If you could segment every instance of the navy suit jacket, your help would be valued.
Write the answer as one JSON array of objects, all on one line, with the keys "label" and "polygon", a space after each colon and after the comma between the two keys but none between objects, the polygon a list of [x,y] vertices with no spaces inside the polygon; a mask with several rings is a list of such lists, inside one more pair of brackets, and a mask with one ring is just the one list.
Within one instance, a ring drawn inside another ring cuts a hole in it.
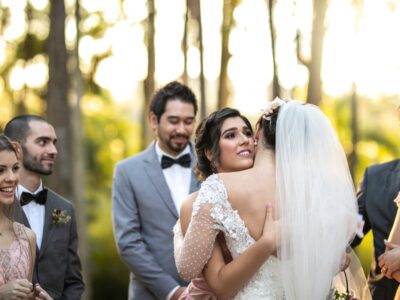
[{"label": "navy suit jacket", "polygon": [[[394,298],[398,285],[397,281],[392,279],[388,279],[382,275],[378,263],[378,258],[385,250],[384,239],[388,239],[397,211],[397,206],[393,201],[400,190],[400,160],[396,160],[368,167],[365,172],[357,193],[359,212],[363,217],[365,221],[364,229],[363,230],[366,235],[371,229],[373,234],[374,256],[369,276],[369,283],[372,295],[374,300],[389,300]],[[351,246],[356,246],[361,242],[360,238],[356,237]]]}]

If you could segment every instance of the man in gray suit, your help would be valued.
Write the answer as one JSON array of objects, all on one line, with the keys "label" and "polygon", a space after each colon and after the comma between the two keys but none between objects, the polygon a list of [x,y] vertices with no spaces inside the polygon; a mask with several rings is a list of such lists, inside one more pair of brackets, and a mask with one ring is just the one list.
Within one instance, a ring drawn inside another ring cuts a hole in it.
[{"label": "man in gray suit", "polygon": [[41,287],[54,299],[73,300],[79,300],[84,290],[84,285],[81,274],[81,264],[77,252],[77,242],[78,242],[76,221],[74,209],[71,203],[51,190],[44,187],[41,179],[41,175],[50,175],[57,155],[56,143],[57,139],[54,128],[46,121],[39,116],[31,115],[20,115],[8,122],[5,128],[5,134],[18,144],[18,151],[21,156],[20,160],[19,183],[17,191],[17,200],[14,206],[16,220],[31,228],[35,232],[37,241],[36,254],[36,259],[33,276],[33,284],[39,283],[38,292]]},{"label": "man in gray suit", "polygon": [[[382,273],[378,263],[379,256],[384,253],[385,249],[384,239],[388,239],[396,215],[397,209],[396,205],[393,201],[396,197],[400,189],[400,160],[395,160],[390,162],[369,167],[365,171],[364,176],[357,193],[359,212],[363,217],[365,224],[363,230],[364,234],[372,230],[374,242],[374,257],[370,271],[369,278],[369,284],[371,289],[371,293],[374,300],[388,300],[394,298],[398,284],[396,280],[386,278]],[[360,238],[356,237],[351,246],[356,246],[361,242]]]},{"label": "man in gray suit", "polygon": [[177,299],[182,292],[186,283],[181,280],[177,272],[173,255],[173,228],[179,216],[180,205],[187,195],[199,189],[199,184],[191,168],[194,164],[193,146],[190,142],[190,137],[194,128],[197,105],[195,96],[189,88],[177,82],[172,82],[156,92],[150,105],[149,120],[152,128],[156,136],[156,140],[144,151],[120,162],[116,165],[113,180],[112,215],[115,239],[120,256],[130,271],[129,299],[141,300],[160,299],[164,300]]}]

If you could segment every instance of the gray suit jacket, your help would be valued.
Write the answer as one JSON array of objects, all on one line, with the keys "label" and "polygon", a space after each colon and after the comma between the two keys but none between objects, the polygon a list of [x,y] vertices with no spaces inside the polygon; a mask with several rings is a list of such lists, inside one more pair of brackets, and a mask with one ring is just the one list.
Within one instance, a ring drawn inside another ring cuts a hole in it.
[{"label": "gray suit jacket", "polygon": [[[146,150],[134,156],[120,162],[116,165],[113,180],[112,207],[112,216],[115,239],[120,256],[131,272],[129,290],[129,299],[144,300],[165,299],[170,291],[177,285],[187,284],[181,280],[177,272],[173,255],[173,227],[179,217],[155,151],[154,141]],[[192,171],[190,193],[199,189],[199,183]]]},{"label": "gray suit jacket", "polygon": [[[363,230],[365,234],[372,230],[374,241],[374,259],[370,270],[369,281],[372,295],[374,300],[388,300],[394,298],[398,284],[395,280],[388,279],[382,275],[378,263],[378,258],[385,250],[384,239],[388,239],[397,211],[397,207],[393,201],[400,190],[400,160],[396,160],[386,163],[372,166],[366,169],[364,176],[357,193],[359,212],[363,217],[365,221],[364,229]],[[351,246],[357,246],[361,241],[357,236]]]},{"label": "gray suit jacket", "polygon": [[[84,290],[84,285],[81,274],[81,263],[77,251],[78,241],[76,219],[74,209],[71,203],[53,191],[48,189],[47,201],[45,207],[45,219],[43,231],[43,237],[40,250],[36,247],[36,259],[32,283],[38,282],[55,300],[79,300]],[[71,219],[68,223],[54,224],[52,216],[53,209],[66,210]],[[15,201],[15,219],[29,227],[31,227],[18,201]]]}]

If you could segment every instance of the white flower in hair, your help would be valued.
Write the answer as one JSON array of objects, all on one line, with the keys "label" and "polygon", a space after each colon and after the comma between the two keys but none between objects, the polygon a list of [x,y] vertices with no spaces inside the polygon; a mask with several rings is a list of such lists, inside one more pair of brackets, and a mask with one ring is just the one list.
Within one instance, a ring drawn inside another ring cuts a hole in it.
[{"label": "white flower in hair", "polygon": [[271,115],[275,109],[287,103],[285,102],[288,102],[281,99],[278,97],[277,96],[274,100],[268,103],[266,108],[262,110],[263,114],[264,114],[263,118],[266,120],[270,120],[271,119]]}]

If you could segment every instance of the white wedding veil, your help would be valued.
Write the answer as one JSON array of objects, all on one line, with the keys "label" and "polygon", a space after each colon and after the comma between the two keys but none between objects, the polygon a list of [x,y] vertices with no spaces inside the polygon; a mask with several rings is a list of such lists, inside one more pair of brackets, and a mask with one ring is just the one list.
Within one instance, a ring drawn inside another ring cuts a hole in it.
[{"label": "white wedding veil", "polygon": [[330,291],[333,277],[339,272],[339,265],[347,247],[356,232],[357,212],[355,193],[345,154],[332,126],[326,117],[317,106],[308,104],[304,105],[294,101],[289,101],[280,107],[276,130],[276,170],[277,208],[281,232],[280,237],[280,247],[277,253],[281,261],[280,267],[285,296],[287,300],[326,299]]}]

